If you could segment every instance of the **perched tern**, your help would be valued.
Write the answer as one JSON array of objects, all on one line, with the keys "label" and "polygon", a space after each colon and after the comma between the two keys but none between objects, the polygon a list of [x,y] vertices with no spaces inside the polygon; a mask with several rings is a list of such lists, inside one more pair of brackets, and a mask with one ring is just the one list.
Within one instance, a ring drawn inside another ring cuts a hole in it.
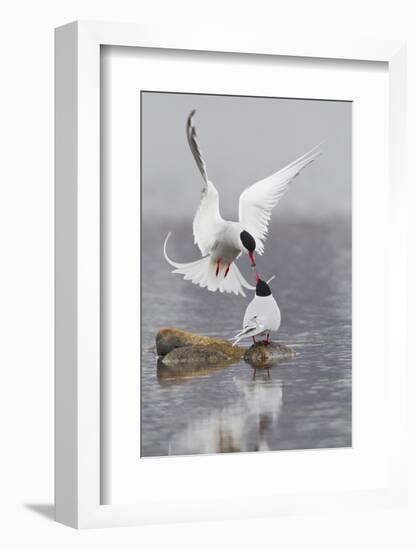
[{"label": "perched tern", "polygon": [[253,299],[248,305],[246,309],[243,321],[243,329],[232,338],[234,346],[243,338],[248,338],[252,337],[254,343],[256,343],[256,336],[261,336],[266,335],[266,339],[264,343],[269,344],[270,331],[278,331],[281,323],[281,313],[277,303],[272,294],[269,284],[272,278],[265,282],[257,276],[257,281],[255,295]]},{"label": "perched tern", "polygon": [[194,242],[198,245],[203,258],[189,263],[179,263],[170,259],[166,251],[167,243],[171,233],[167,235],[164,245],[164,255],[167,262],[174,267],[173,273],[183,274],[185,279],[210,290],[245,295],[243,288],[254,289],[243,277],[234,262],[243,252],[248,254],[253,268],[256,268],[254,253],[263,254],[272,210],[286,192],[291,182],[303,169],[321,154],[317,146],[274,174],[251,185],[242,192],[239,201],[239,222],[225,220],[221,217],[219,207],[219,194],[215,186],[208,178],[206,166],[197,139],[193,118],[196,111],[192,111],[187,120],[187,137],[190,148],[204,181],[199,205],[193,221]]}]

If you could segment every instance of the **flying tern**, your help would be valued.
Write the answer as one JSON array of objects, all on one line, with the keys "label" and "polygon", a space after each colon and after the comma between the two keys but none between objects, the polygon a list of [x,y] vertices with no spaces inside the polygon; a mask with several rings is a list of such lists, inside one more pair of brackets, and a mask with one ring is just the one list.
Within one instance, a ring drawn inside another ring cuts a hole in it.
[{"label": "flying tern", "polygon": [[215,186],[208,178],[206,164],[202,155],[193,121],[195,110],[188,117],[186,128],[188,141],[192,153],[203,180],[200,202],[193,223],[194,244],[197,244],[203,257],[193,262],[183,263],[174,261],[167,255],[167,243],[171,233],[167,235],[164,245],[164,255],[167,262],[174,268],[173,272],[183,275],[185,279],[211,291],[217,291],[245,295],[243,288],[254,289],[244,278],[235,264],[235,260],[243,253],[248,253],[252,267],[256,269],[255,251],[261,256],[264,251],[264,244],[267,236],[272,210],[286,192],[290,184],[297,175],[320,155],[319,145],[315,147],[282,169],[248,187],[241,193],[239,201],[239,222],[224,220],[220,214],[219,203],[219,194]]}]

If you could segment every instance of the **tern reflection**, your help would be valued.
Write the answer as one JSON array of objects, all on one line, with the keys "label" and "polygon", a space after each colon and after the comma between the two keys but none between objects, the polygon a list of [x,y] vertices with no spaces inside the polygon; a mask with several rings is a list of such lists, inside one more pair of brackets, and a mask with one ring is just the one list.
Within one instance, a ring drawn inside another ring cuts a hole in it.
[{"label": "tern reflection", "polygon": [[172,455],[181,454],[203,454],[260,451],[266,451],[270,449],[269,442],[272,434],[276,435],[282,405],[283,387],[282,380],[270,377],[269,369],[258,369],[255,378],[251,375],[246,379],[234,377],[233,381],[238,391],[239,396],[233,405],[218,409],[207,410],[207,414],[191,419],[185,429],[170,438],[168,454]]}]

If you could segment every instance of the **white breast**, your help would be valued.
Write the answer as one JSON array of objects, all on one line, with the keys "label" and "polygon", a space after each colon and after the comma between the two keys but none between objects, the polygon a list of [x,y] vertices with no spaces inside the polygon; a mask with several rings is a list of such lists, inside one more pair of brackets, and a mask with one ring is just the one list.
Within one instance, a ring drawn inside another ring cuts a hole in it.
[{"label": "white breast", "polygon": [[218,227],[215,244],[211,250],[211,255],[215,261],[220,260],[224,263],[232,263],[242,251],[243,247],[240,241],[240,224],[234,222],[224,221]]},{"label": "white breast", "polygon": [[256,315],[258,322],[265,326],[265,330],[278,331],[281,323],[281,313],[276,301],[272,295],[264,297],[255,295],[254,299],[250,303],[247,308],[244,317],[243,324],[244,328],[249,320]]}]

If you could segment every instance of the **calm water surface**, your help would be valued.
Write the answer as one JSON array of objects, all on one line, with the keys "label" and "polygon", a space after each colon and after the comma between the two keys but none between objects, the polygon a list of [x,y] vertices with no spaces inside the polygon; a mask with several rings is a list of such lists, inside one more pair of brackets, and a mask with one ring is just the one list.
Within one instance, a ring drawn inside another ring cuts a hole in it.
[{"label": "calm water surface", "polygon": [[[150,349],[154,345],[156,332],[163,326],[172,326],[209,335],[230,338],[241,325],[245,307],[254,294],[249,290],[246,298],[208,292],[170,273],[171,269],[162,257],[162,244],[167,231],[174,230],[169,245],[169,255],[177,261],[191,261],[200,257],[198,249],[193,246],[190,222],[173,226],[168,222],[157,226],[145,217],[142,233],[142,326],[141,403],[142,411],[141,456],[160,456],[180,454],[342,447],[351,446],[351,245],[350,222],[340,219],[318,222],[286,220],[274,221],[264,256],[258,259],[258,267],[264,278],[277,275],[271,286],[282,312],[282,326],[274,340],[292,347],[297,351],[297,357],[270,368],[254,371],[252,367],[244,362],[231,366],[215,368],[197,375],[169,376]],[[253,278],[246,256],[238,261],[238,266],[250,282]]]}]

